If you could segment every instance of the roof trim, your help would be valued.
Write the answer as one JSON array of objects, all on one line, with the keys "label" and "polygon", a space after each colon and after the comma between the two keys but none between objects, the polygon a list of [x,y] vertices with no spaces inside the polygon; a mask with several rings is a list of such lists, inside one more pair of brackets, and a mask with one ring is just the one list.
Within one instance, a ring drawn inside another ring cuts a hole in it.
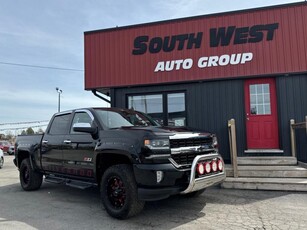
[{"label": "roof trim", "polygon": [[164,20],[146,23],[117,27],[118,26],[111,28],[101,29],[89,31],[84,31],[84,35],[103,32],[114,31],[141,27],[155,25],[164,24],[172,22],[177,22],[195,19],[207,18],[219,16],[231,15],[240,13],[244,13],[254,11],[259,11],[271,9],[286,8],[284,7],[294,6],[307,5],[307,3],[305,0],[301,2],[290,3],[277,5],[276,5],[261,7],[247,9],[231,11],[227,12],[215,13],[211,14],[186,17],[174,19]]}]

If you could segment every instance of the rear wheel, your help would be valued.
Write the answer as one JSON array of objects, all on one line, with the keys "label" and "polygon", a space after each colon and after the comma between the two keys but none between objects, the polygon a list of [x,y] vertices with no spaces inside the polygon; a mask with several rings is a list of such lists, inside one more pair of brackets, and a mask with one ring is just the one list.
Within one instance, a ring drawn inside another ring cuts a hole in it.
[{"label": "rear wheel", "polygon": [[19,174],[21,186],[24,190],[29,191],[35,190],[39,189],[42,183],[43,175],[40,173],[32,169],[29,158],[25,158],[21,163],[19,171],[21,172]]},{"label": "rear wheel", "polygon": [[125,219],[129,217],[133,216],[139,213],[143,208],[145,202],[137,200],[137,187],[136,183],[131,166],[127,165],[114,165],[107,169],[102,177],[100,186],[101,196],[102,202],[106,210],[110,216],[120,219]]}]

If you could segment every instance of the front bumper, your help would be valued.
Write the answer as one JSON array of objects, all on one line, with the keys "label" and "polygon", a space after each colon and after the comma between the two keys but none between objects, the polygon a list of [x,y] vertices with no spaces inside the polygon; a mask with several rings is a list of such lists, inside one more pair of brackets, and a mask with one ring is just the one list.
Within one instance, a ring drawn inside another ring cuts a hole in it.
[{"label": "front bumper", "polygon": [[[183,170],[177,169],[174,165],[170,163],[166,164],[134,164],[134,172],[136,180],[138,187],[138,199],[148,201],[159,200],[164,199],[172,195],[179,194],[183,194],[190,193],[196,191],[221,183],[226,177],[225,169],[221,172],[216,173],[204,176],[197,178],[196,167],[199,162],[204,161],[215,159],[217,158],[222,160],[222,157],[216,153],[214,154],[200,155],[194,158],[191,169],[187,170]],[[160,183],[157,180],[157,171],[163,171],[163,178]]]},{"label": "front bumper", "polygon": [[[191,169],[191,173],[189,185],[185,190],[180,193],[185,194],[200,190],[209,187],[220,183],[224,181],[226,177],[226,172],[224,167],[223,166],[223,171],[216,174],[214,174],[198,178],[196,178],[196,167],[198,162],[212,159],[213,155],[201,155],[194,158]],[[217,154],[213,154],[220,159],[223,159]]]}]

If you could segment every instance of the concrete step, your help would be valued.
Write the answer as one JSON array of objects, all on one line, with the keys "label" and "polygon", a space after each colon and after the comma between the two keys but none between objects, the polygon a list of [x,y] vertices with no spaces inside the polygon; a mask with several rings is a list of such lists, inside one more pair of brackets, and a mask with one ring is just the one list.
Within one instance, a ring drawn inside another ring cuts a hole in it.
[{"label": "concrete step", "polygon": [[247,154],[283,154],[284,152],[283,150],[279,149],[247,149],[249,150],[245,150],[244,153]]},{"label": "concrete step", "polygon": [[233,177],[234,175],[232,165],[228,164],[225,164],[226,173],[226,177]]},{"label": "concrete step", "polygon": [[[238,176],[241,177],[251,177],[282,178],[307,178],[307,169],[299,166],[264,166],[262,165],[258,166],[254,166],[250,165],[252,166],[238,166]],[[233,177],[233,170],[231,166],[227,164],[226,169],[226,175],[229,177]]]},{"label": "concrete step", "polygon": [[252,178],[232,178],[228,177],[221,185],[222,188],[235,189],[240,189],[261,190],[268,190],[289,191],[302,191],[307,192],[307,178]]},{"label": "concrete step", "polygon": [[238,157],[237,159],[238,165],[297,165],[297,158],[293,157]]},{"label": "concrete step", "polygon": [[238,173],[239,177],[258,177],[277,178],[307,178],[307,169],[305,168],[300,167],[296,166],[239,166],[238,169]]}]

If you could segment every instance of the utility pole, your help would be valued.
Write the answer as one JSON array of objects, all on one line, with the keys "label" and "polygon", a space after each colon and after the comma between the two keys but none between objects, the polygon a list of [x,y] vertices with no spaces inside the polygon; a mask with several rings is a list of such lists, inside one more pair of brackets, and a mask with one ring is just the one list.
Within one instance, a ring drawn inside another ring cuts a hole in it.
[{"label": "utility pole", "polygon": [[62,90],[57,87],[56,86],[56,90],[58,93],[58,112],[60,112],[60,96],[62,92]]}]

